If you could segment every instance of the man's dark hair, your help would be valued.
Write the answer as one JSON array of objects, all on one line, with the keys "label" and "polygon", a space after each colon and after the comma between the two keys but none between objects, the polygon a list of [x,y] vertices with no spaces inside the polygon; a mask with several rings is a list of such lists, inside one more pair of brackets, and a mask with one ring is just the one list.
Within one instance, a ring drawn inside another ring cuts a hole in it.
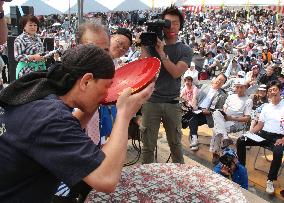
[{"label": "man's dark hair", "polygon": [[224,83],[228,82],[227,81],[227,76],[223,73],[219,73],[216,77],[216,78],[220,75],[222,75],[225,79]]},{"label": "man's dark hair", "polygon": [[25,15],[21,17],[20,20],[20,25],[23,30],[24,28],[28,22],[32,22],[36,24],[37,24],[37,31],[39,30],[39,26],[40,22],[39,22],[38,18],[32,15]]},{"label": "man's dark hair", "polygon": [[76,40],[76,44],[81,44],[82,42],[82,38],[84,34],[87,30],[89,30],[95,33],[97,33],[102,32],[102,31],[107,33],[109,36],[109,33],[107,29],[102,25],[97,23],[98,24],[92,23],[84,23],[79,26],[77,31],[75,35]]},{"label": "man's dark hair", "polygon": [[180,31],[183,27],[184,22],[184,18],[182,14],[176,6],[172,4],[171,6],[166,8],[162,13],[161,16],[163,20],[166,17],[164,16],[168,14],[171,15],[175,15],[179,17],[180,23]]},{"label": "man's dark hair", "polygon": [[269,82],[267,86],[267,90],[273,86],[275,86],[280,90],[282,90],[282,83],[278,80],[274,80],[270,82]]}]

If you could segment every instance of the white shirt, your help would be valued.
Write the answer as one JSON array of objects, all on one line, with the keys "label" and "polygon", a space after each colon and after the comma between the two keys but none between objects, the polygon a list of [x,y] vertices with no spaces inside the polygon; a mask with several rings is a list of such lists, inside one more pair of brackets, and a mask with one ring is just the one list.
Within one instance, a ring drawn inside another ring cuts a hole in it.
[{"label": "white shirt", "polygon": [[206,109],[208,109],[210,106],[214,96],[217,92],[218,91],[212,88],[211,87],[207,95],[204,99],[199,106],[200,107]]},{"label": "white shirt", "polygon": [[259,120],[264,123],[264,126],[262,130],[273,133],[281,134],[284,135],[284,101],[283,99],[276,105],[275,105],[271,103],[265,105],[262,110],[259,117]]},{"label": "white shirt", "polygon": [[225,102],[224,107],[225,113],[231,116],[237,116],[250,115],[252,108],[253,104],[252,99],[246,96],[240,97],[236,94],[231,94],[233,95],[229,95]]}]

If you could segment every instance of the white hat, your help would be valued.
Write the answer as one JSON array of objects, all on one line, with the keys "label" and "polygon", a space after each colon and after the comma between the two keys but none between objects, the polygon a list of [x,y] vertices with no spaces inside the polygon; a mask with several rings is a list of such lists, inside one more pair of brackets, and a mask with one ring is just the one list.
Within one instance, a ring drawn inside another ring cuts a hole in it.
[{"label": "white hat", "polygon": [[188,71],[186,71],[184,75],[184,79],[188,77],[192,77],[191,73]]},{"label": "white hat", "polygon": [[267,86],[265,84],[261,84],[258,89],[259,90],[267,91],[265,90],[267,90]]},{"label": "white hat", "polygon": [[245,71],[238,71],[237,75],[240,76],[245,77],[246,74]]},{"label": "white hat", "polygon": [[246,82],[244,78],[238,78],[236,79],[235,79],[234,83],[235,87],[237,85],[246,85]]},{"label": "white hat", "polygon": [[195,67],[195,63],[193,62],[191,62],[190,67]]}]

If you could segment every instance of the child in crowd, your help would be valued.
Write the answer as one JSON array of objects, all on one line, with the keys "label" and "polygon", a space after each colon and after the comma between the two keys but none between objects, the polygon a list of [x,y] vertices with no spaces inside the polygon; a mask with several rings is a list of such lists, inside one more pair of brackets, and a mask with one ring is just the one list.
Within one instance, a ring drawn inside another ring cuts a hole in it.
[{"label": "child in crowd", "polygon": [[186,101],[186,105],[189,107],[193,107],[193,102],[196,98],[197,92],[198,94],[198,89],[193,83],[193,78],[187,74],[185,74],[184,77],[184,87],[182,88],[180,97],[184,99]]}]

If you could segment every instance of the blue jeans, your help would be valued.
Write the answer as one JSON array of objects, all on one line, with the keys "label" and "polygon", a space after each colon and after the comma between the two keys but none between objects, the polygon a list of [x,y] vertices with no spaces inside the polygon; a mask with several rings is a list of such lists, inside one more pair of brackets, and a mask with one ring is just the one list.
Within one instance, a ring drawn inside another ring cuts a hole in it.
[{"label": "blue jeans", "polygon": [[184,163],[181,141],[182,132],[181,131],[181,123],[182,111],[180,103],[173,104],[169,103],[156,103],[146,102],[142,108],[142,124],[140,128],[141,132],[143,145],[142,152],[142,163],[145,164],[154,162],[154,152],[157,145],[158,133],[159,133],[160,123],[162,122],[165,129],[166,133],[167,140],[170,148],[172,160],[173,163]]}]

